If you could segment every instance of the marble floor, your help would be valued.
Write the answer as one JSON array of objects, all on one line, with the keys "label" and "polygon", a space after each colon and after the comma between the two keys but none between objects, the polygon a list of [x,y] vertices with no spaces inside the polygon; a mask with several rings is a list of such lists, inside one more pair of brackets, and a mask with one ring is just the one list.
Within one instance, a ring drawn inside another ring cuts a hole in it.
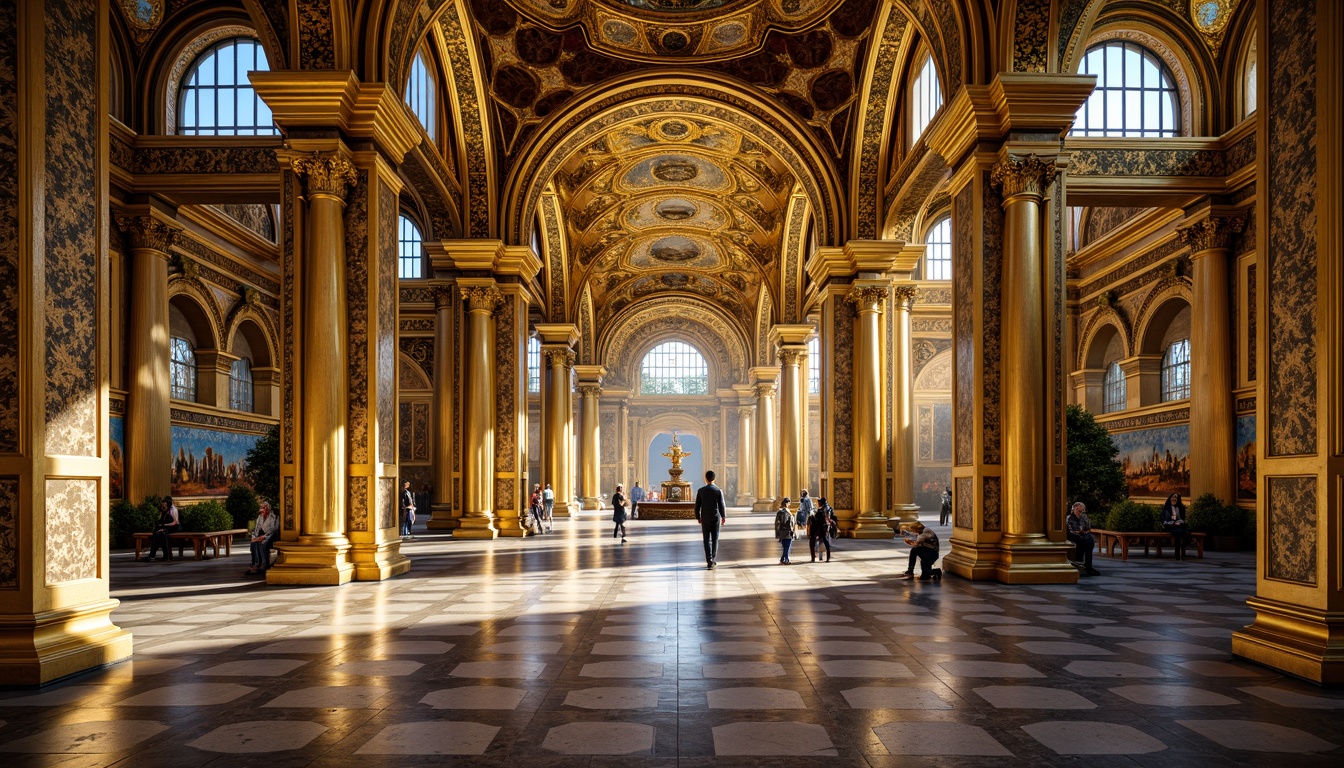
[{"label": "marble floor", "polygon": [[1255,587],[1251,554],[1212,554],[1202,561],[1097,559],[1103,575],[1074,586],[1010,587],[949,577],[940,583],[898,581],[906,548],[890,541],[839,541],[832,563],[809,564],[805,541],[790,567],[780,566],[769,517],[733,514],[725,531],[720,569],[707,572],[694,523],[634,521],[625,546],[608,538],[609,524],[595,519],[557,522],[556,534],[526,540],[460,541],[423,535],[405,548],[415,562],[411,574],[385,583],[353,583],[341,588],[277,588],[243,577],[247,554],[205,562],[137,563],[117,552],[112,568],[117,623],[135,633],[134,660],[39,691],[0,691],[0,760],[5,765],[98,766],[547,766],[636,766],[1157,765],[1344,765],[1344,697],[1229,658],[1230,633],[1253,618],[1243,602]]}]

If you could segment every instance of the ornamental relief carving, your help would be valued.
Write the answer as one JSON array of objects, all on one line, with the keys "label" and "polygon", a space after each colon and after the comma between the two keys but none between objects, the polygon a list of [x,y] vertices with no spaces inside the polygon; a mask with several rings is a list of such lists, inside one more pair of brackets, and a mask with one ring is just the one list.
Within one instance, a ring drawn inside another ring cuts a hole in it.
[{"label": "ornamental relief carving", "polygon": [[309,155],[295,158],[292,162],[293,171],[304,181],[305,190],[309,194],[325,194],[335,196],[343,199],[350,188],[356,184],[358,177],[357,171],[353,164],[337,153],[314,152]]},{"label": "ornamental relief carving", "polygon": [[1247,218],[1243,215],[1223,217],[1213,217],[1194,222],[1177,230],[1177,237],[1180,242],[1189,248],[1192,256],[1212,250],[1232,250],[1238,235],[1244,228]]},{"label": "ornamental relief carving", "polygon": [[1029,155],[1007,155],[993,167],[990,177],[991,183],[1002,190],[1002,195],[1006,204],[1015,196],[1023,195],[1045,197],[1057,174],[1057,169],[1053,159],[1046,159],[1034,154]]}]

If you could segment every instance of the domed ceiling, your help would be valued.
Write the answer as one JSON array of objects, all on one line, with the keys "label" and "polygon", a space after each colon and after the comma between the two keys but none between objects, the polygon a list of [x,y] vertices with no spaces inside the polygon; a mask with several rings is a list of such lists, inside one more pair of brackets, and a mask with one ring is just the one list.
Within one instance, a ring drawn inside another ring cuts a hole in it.
[{"label": "domed ceiling", "polygon": [[567,159],[555,177],[573,259],[575,290],[588,283],[599,326],[638,298],[682,292],[707,299],[750,327],[759,290],[776,286],[784,213],[796,181],[783,161],[762,145],[733,127],[694,117],[661,115],[616,125]]}]

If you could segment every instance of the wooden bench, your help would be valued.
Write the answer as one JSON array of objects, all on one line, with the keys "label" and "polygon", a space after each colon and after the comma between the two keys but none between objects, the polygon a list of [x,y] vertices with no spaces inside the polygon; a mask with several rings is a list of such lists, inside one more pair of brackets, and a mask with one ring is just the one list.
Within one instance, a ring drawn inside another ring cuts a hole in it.
[{"label": "wooden bench", "polygon": [[[226,557],[231,555],[231,544],[234,536],[247,533],[247,529],[231,529],[231,530],[207,532],[176,532],[168,535],[170,546],[176,544],[178,557],[182,557],[184,548],[189,542],[192,546],[196,560],[210,559],[206,556],[207,549],[213,550],[213,557],[218,557],[222,546]],[[152,537],[152,533],[134,533],[135,559],[141,561],[143,549]]]},{"label": "wooden bench", "polygon": [[[1122,561],[1127,561],[1131,542],[1142,543],[1145,557],[1149,556],[1150,548],[1156,548],[1156,556],[1161,557],[1164,544],[1170,546],[1172,535],[1166,532],[1120,532],[1093,528],[1092,533],[1096,539],[1100,553],[1113,558],[1116,545],[1120,547]],[[1188,533],[1187,538],[1187,545],[1194,544],[1197,550],[1197,557],[1203,559],[1205,533]]]}]

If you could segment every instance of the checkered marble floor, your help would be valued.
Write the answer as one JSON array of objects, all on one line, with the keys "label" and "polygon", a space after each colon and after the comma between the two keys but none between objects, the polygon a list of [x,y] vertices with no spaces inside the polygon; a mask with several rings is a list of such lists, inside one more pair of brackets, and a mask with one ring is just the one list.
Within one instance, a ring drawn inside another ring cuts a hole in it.
[{"label": "checkered marble floor", "polygon": [[138,563],[114,554],[115,621],[135,634],[134,660],[39,691],[0,691],[0,760],[19,765],[100,766],[547,766],[703,766],[1090,765],[1340,765],[1344,758],[1344,697],[1230,658],[1230,633],[1253,618],[1243,601],[1255,588],[1251,554],[1212,554],[1202,561],[1096,559],[1103,575],[1074,586],[1011,587],[946,578],[942,583],[897,581],[908,549],[890,541],[839,541],[831,563],[809,563],[805,540],[789,566],[780,566],[769,517],[733,514],[724,533],[719,570],[706,571],[694,523],[633,521],[629,544],[609,539],[609,523],[595,519],[557,521],[555,534],[525,540],[461,541],[423,535],[405,546],[415,565],[404,578],[335,588],[277,588],[243,577],[247,554],[205,562]]}]

